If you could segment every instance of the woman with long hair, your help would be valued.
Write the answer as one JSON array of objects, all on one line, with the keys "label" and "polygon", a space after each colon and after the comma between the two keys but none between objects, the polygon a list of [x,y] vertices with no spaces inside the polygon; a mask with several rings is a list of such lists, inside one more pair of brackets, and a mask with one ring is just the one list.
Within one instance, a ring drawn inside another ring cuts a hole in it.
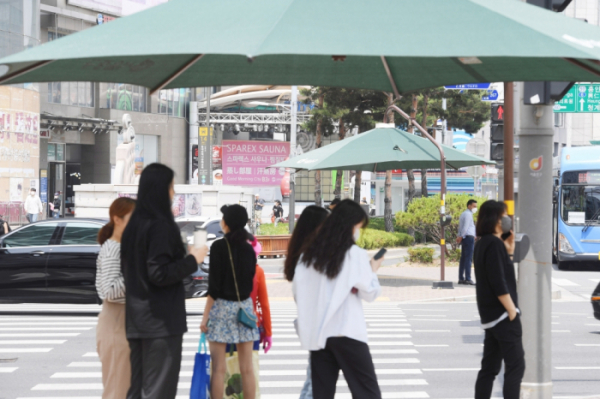
[{"label": "woman with long hair", "polygon": [[494,380],[504,360],[505,368],[503,394],[505,399],[518,399],[520,395],[520,387],[525,369],[524,351],[522,341],[522,328],[520,318],[515,271],[512,259],[515,247],[514,234],[512,230],[512,220],[507,214],[506,204],[500,201],[488,200],[480,207],[476,228],[476,234],[480,238],[475,247],[474,254],[474,265],[477,282],[476,291],[477,303],[482,325],[485,332],[483,356],[475,387],[475,399],[490,399]]},{"label": "woman with long hair", "polygon": [[[328,210],[318,206],[312,205],[305,208],[299,217],[288,245],[287,253],[284,265],[284,275],[287,280],[293,282],[296,267],[305,246],[309,244],[319,228],[329,214]],[[309,357],[309,364],[307,368],[307,378],[301,391],[300,399],[312,399],[312,382],[310,361]]]},{"label": "woman with long hair", "polygon": [[325,221],[310,244],[306,247],[296,268],[293,280],[293,290],[298,309],[297,329],[302,348],[309,350],[314,399],[334,399],[340,368],[344,374],[353,397],[369,399],[382,399],[367,341],[367,330],[361,300],[373,301],[380,295],[381,289],[376,273],[383,259],[370,260],[366,251],[356,245],[362,229],[368,225],[368,216],[360,205],[350,200],[344,200],[339,203]]},{"label": "woman with long hair", "polygon": [[174,172],[165,165],[154,163],[143,169],[138,189],[136,207],[123,234],[121,250],[121,258],[126,290],[126,332],[131,352],[131,385],[126,399],[173,399],[176,394],[181,362],[183,334],[187,331],[187,327],[183,279],[198,270],[198,265],[208,253],[208,247],[190,247],[188,256],[170,207],[174,196]]},{"label": "woman with long hair", "polygon": [[255,319],[252,328],[240,321],[238,315],[242,312],[248,320],[255,317],[253,301],[250,296],[252,292],[257,260],[253,247],[247,242],[248,236],[245,228],[248,218],[248,214],[245,208],[237,204],[222,207],[221,229],[225,234],[224,238],[216,241],[211,245],[208,296],[200,328],[208,337],[212,364],[211,377],[211,398],[223,398],[226,369],[226,344],[236,344],[238,353],[244,399],[255,399],[256,388],[252,357],[254,341],[260,339]]},{"label": "woman with long hair", "polygon": [[125,332],[125,285],[121,269],[120,251],[122,234],[135,207],[135,200],[128,198],[118,198],[110,205],[109,214],[110,221],[99,231],[98,240],[101,246],[97,261],[96,280],[96,288],[98,295],[103,302],[96,329],[97,351],[102,365],[103,399],[125,398],[131,382],[130,351]]},{"label": "woman with long hair", "polygon": [[287,253],[284,265],[284,275],[287,280],[292,282],[294,277],[296,266],[299,260],[305,246],[315,234],[318,228],[330,213],[325,209],[318,206],[312,205],[305,208],[301,214],[297,222],[289,242]]}]

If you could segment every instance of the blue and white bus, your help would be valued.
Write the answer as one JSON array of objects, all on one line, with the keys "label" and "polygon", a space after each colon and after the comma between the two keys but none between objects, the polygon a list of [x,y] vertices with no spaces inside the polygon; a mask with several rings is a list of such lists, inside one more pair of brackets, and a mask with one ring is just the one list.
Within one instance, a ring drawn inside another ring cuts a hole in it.
[{"label": "blue and white bus", "polygon": [[553,261],[557,263],[558,268],[562,269],[572,266],[600,270],[600,146],[562,148],[559,177],[555,180],[553,207]]}]

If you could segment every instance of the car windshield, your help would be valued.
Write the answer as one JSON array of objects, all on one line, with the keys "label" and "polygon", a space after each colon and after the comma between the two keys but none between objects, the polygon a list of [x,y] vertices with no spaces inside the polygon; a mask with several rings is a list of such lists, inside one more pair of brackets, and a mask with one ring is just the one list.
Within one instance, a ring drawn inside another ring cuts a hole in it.
[{"label": "car windshield", "polygon": [[561,215],[564,222],[571,225],[582,224],[587,222],[600,223],[597,213],[600,208],[600,185],[562,185]]},{"label": "car windshield", "polygon": [[177,222],[178,227],[179,227],[181,232],[186,234],[188,237],[193,235],[195,226],[200,226],[204,223],[203,222],[197,221],[184,221],[180,222]]}]

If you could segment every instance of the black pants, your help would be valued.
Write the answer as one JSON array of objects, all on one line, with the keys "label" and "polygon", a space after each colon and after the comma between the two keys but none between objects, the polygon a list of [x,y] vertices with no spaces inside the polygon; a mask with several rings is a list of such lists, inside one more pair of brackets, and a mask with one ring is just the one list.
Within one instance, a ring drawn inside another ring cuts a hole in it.
[{"label": "black pants", "polygon": [[381,399],[381,394],[368,344],[345,337],[333,337],[327,339],[325,350],[311,351],[311,366],[313,393],[314,399],[333,399],[335,395],[340,368],[342,370],[351,392],[353,399]]},{"label": "black pants", "polygon": [[129,339],[131,367],[131,385],[127,395],[127,399],[173,399],[176,395],[182,355],[182,335],[148,339]]},{"label": "black pants", "polygon": [[505,369],[503,393],[505,399],[519,399],[521,382],[524,374],[525,368],[524,352],[522,342],[522,329],[520,316],[518,315],[512,322],[507,318],[491,328],[485,330],[485,335],[483,357],[481,364],[481,369],[478,375],[475,387],[475,399],[490,399],[492,391],[494,379],[501,369],[503,359],[505,364]]}]

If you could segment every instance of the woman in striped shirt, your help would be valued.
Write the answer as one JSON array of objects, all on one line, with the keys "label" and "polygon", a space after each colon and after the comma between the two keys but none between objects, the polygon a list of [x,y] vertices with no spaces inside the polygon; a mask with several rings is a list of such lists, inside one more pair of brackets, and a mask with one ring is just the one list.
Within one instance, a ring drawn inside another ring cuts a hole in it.
[{"label": "woman in striped shirt", "polygon": [[103,301],[103,307],[98,319],[97,330],[97,350],[102,365],[103,399],[125,399],[131,382],[130,350],[125,331],[125,286],[120,263],[120,247],[121,237],[135,206],[135,201],[125,197],[116,199],[109,208],[110,222],[100,230],[97,241],[102,245],[97,261],[96,288],[98,295]]}]

